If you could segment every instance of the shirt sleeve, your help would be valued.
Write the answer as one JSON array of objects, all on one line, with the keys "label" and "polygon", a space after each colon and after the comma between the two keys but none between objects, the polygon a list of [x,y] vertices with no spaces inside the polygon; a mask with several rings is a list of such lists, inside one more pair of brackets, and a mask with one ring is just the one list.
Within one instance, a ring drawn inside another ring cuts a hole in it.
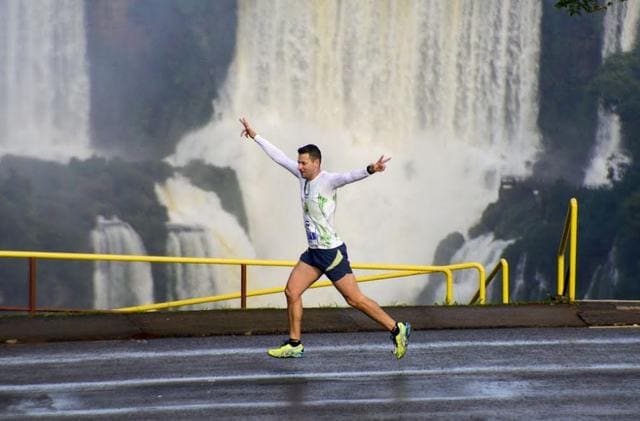
[{"label": "shirt sleeve", "polygon": [[350,183],[352,183],[363,179],[370,176],[365,167],[361,169],[356,169],[348,172],[340,173],[330,173],[331,183],[334,188],[338,188]]},{"label": "shirt sleeve", "polygon": [[298,169],[298,163],[285,155],[281,150],[260,135],[256,135],[254,139],[256,143],[258,143],[264,151],[272,160],[280,165],[286,169],[299,179],[300,173]]}]

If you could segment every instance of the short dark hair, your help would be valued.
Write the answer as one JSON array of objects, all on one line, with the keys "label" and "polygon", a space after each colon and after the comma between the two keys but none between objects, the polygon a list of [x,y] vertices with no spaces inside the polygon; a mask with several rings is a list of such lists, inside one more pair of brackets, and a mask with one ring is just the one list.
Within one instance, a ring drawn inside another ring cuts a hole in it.
[{"label": "short dark hair", "polygon": [[316,145],[312,144],[309,144],[301,147],[297,150],[298,154],[308,154],[311,159],[314,160],[322,160],[321,152],[320,150]]}]

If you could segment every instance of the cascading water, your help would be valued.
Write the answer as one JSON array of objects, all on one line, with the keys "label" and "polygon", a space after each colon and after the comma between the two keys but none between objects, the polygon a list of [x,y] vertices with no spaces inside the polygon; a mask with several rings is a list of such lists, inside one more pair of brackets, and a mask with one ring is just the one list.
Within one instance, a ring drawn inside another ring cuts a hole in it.
[{"label": "cascading water", "polygon": [[[215,278],[214,267],[209,265],[202,265],[177,264],[168,266],[168,283],[167,300],[173,300],[215,294]],[[213,247],[205,229],[201,227],[173,224],[168,225],[169,234],[167,246],[167,255],[172,256],[207,257],[215,256]]]},{"label": "cascading water", "polygon": [[[190,184],[185,177],[178,175],[160,185],[156,185],[156,193],[160,201],[168,210],[170,222],[168,225],[169,235],[166,254],[172,256],[231,258],[254,258],[255,253],[248,237],[235,216],[231,215],[223,209],[216,194],[202,190]],[[240,291],[240,270],[238,266],[188,264],[167,265],[169,278],[168,295],[169,300],[199,297]],[[237,304],[228,302],[221,305],[227,307]]]},{"label": "cascading water", "polygon": [[[591,163],[585,174],[584,184],[588,186],[604,186],[611,185],[611,180],[619,180],[622,175],[620,171],[621,167],[630,162],[630,157],[621,149],[621,129],[618,115],[605,109],[601,104],[598,109],[598,125],[596,135],[596,142]],[[603,62],[609,56],[615,53],[630,51],[634,45],[640,23],[640,2],[636,1],[618,2],[608,8],[604,18],[604,37],[602,49],[602,56]]]},{"label": "cascading water", "polygon": [[[95,265],[94,282],[94,309],[106,309],[152,303],[154,298],[153,291],[153,281],[149,262],[125,262],[97,261]],[[94,253],[107,254],[146,255],[147,253],[139,236],[128,223],[122,221],[115,217],[109,219],[99,216],[96,222],[96,227],[90,232]]]},{"label": "cascading water", "polygon": [[[338,231],[348,244],[352,262],[430,264],[438,241],[453,231],[465,232],[479,217],[486,205],[496,199],[501,175],[527,175],[539,146],[537,98],[541,3],[528,1],[432,1],[416,2],[355,2],[239,1],[236,52],[216,116],[208,126],[184,138],[170,160],[180,166],[199,157],[219,166],[229,166],[237,170],[248,215],[251,239],[260,259],[295,259],[306,246],[297,196],[297,183],[291,175],[268,159],[256,145],[239,138],[238,116],[246,116],[256,129],[295,159],[297,146],[316,142],[324,152],[323,169],[341,172],[366,165],[384,154],[393,157],[386,172],[340,190],[336,220]],[[383,304],[412,303],[424,283],[417,281],[391,281],[366,285],[367,292]],[[313,290],[305,296],[306,303],[324,304],[343,301],[331,290]],[[261,287],[284,285],[283,275],[261,277]],[[283,299],[278,296],[271,305],[283,305]]]},{"label": "cascading water", "polygon": [[[466,241],[463,247],[455,253],[451,260],[454,262],[468,262],[473,261],[481,263],[487,270],[491,270],[500,260],[503,250],[514,241],[508,241],[495,239],[493,234],[489,233]],[[456,272],[454,278],[454,301],[461,304],[467,304],[479,289],[479,279],[477,270],[473,269],[469,269],[461,272]],[[430,289],[433,293],[430,302],[444,302],[446,294],[446,286],[441,277],[439,281],[430,276]],[[501,291],[500,279],[498,277],[487,290],[487,298],[494,296],[500,300],[501,294],[495,294],[494,291]]]},{"label": "cascading water", "polygon": [[619,272],[616,267],[615,261],[616,255],[615,245],[610,251],[607,257],[607,261],[603,265],[599,265],[593,273],[589,285],[583,298],[586,299],[594,299],[613,298],[619,283]]},{"label": "cascading water", "polygon": [[84,23],[84,2],[75,0],[47,0],[33,1],[7,0],[0,3],[0,66],[3,70],[0,76],[0,154],[15,154],[55,160],[68,160],[71,156],[82,157],[89,155],[89,87],[86,58],[86,41]]}]

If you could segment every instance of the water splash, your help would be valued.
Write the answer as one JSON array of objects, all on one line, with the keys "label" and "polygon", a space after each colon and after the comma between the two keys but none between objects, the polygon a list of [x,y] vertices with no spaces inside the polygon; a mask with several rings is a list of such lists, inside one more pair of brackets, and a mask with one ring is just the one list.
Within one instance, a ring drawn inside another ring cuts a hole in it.
[{"label": "water splash", "polygon": [[[168,210],[169,216],[167,254],[173,256],[229,258],[255,258],[255,253],[251,243],[236,217],[223,209],[219,199],[215,193],[202,190],[190,184],[187,178],[177,175],[156,186],[156,193],[160,201]],[[228,293],[240,291],[240,270],[238,266],[176,264],[168,266],[169,283],[168,300],[191,298]],[[227,302],[220,305],[226,307],[238,306],[239,302]],[[207,304],[206,307],[214,307],[218,305]]]}]

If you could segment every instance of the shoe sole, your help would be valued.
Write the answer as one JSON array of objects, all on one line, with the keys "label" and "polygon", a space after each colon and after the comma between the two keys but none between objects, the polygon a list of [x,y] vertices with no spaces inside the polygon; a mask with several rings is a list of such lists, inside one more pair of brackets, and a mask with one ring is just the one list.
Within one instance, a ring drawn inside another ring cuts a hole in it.
[{"label": "shoe sole", "polygon": [[303,356],[303,354],[296,354],[281,356],[276,356],[269,354],[267,354],[271,357],[276,358],[282,358],[280,359],[288,358],[302,358]]},{"label": "shoe sole", "polygon": [[276,358],[299,358],[303,357],[303,352],[299,353],[294,353],[282,355],[274,355],[270,353],[267,350],[267,354],[271,357]]}]

